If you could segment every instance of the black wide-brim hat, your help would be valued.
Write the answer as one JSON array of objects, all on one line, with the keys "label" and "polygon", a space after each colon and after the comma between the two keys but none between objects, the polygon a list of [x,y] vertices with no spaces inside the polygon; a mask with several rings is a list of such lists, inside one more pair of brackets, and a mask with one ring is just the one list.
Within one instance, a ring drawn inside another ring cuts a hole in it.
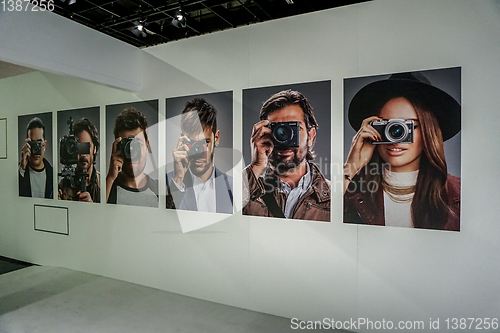
[{"label": "black wide-brim hat", "polygon": [[356,93],[349,106],[348,116],[349,122],[357,132],[360,128],[363,120],[371,116],[377,115],[386,102],[393,98],[402,97],[417,99],[435,115],[440,127],[444,142],[457,134],[461,128],[461,107],[459,103],[447,93],[440,89],[433,86],[425,76],[419,72],[409,72],[407,73],[400,73],[391,75],[388,79],[378,81],[368,84]]}]

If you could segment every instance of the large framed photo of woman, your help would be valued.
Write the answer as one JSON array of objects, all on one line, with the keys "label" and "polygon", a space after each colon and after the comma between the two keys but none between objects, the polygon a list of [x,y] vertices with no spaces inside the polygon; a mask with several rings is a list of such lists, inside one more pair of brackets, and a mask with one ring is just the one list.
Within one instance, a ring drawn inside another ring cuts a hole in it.
[{"label": "large framed photo of woman", "polygon": [[344,79],[344,223],[456,231],[460,231],[461,119],[461,67],[448,68]]}]

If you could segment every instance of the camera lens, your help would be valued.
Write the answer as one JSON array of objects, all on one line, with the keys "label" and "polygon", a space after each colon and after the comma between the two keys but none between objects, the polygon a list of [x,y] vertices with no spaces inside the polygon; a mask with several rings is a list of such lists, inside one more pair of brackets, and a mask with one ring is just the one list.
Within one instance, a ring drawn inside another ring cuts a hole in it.
[{"label": "camera lens", "polygon": [[130,160],[135,161],[139,160],[141,155],[141,143],[139,139],[135,138],[131,140],[125,145],[125,152],[127,152],[129,156],[128,157]]},{"label": "camera lens", "polygon": [[194,142],[189,149],[188,156],[192,158],[198,158],[202,157],[205,151],[205,149],[204,145],[200,142]]},{"label": "camera lens", "polygon": [[76,153],[76,141],[69,139],[66,143],[66,150],[68,154],[72,155]]},{"label": "camera lens", "polygon": [[275,127],[273,132],[273,136],[276,141],[280,143],[285,143],[289,141],[292,137],[293,136],[293,132],[289,124],[281,124],[276,127]]},{"label": "camera lens", "polygon": [[391,127],[389,131],[390,136],[395,139],[400,139],[404,133],[404,130],[402,126],[400,125],[395,125]]},{"label": "camera lens", "polygon": [[385,130],[385,133],[388,140],[395,143],[402,141],[407,137],[409,131],[408,128],[403,121],[399,121],[399,119],[397,120],[392,122],[388,124]]},{"label": "camera lens", "polygon": [[131,158],[131,154],[133,151],[133,147],[131,150],[130,142],[132,141],[129,141],[125,143],[123,151],[125,155],[125,158],[130,160]]},{"label": "camera lens", "polygon": [[198,143],[194,144],[191,148],[193,152],[193,154],[198,154],[202,152],[203,151],[203,147]]}]

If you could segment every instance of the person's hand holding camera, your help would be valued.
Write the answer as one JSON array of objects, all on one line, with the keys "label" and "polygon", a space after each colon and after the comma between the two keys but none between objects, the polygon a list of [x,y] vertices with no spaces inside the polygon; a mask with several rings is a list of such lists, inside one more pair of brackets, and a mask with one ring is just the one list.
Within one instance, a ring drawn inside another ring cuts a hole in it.
[{"label": "person's hand holding camera", "polygon": [[173,179],[177,185],[182,186],[184,177],[188,169],[189,165],[189,160],[188,155],[189,147],[183,143],[187,142],[185,141],[190,141],[188,137],[184,136],[181,136],[178,141],[176,149],[173,150],[172,153],[174,165],[174,174]]},{"label": "person's hand holding camera", "polygon": [[[93,201],[89,192],[83,192],[79,191],[76,193],[76,197],[72,200],[75,200],[85,202],[93,202]],[[63,193],[61,189],[58,189],[58,200],[64,200],[62,199],[63,197]],[[67,199],[63,199],[65,200],[67,200]]]},{"label": "person's hand holding camera", "polygon": [[269,157],[273,150],[274,146],[271,136],[271,129],[267,127],[270,122],[266,119],[255,124],[253,127],[251,139],[251,149],[252,157],[251,166],[252,170],[256,177],[260,176],[267,166]]},{"label": "person's hand holding camera", "polygon": [[93,201],[89,192],[85,191],[85,192],[78,191],[76,194],[78,201],[85,202],[93,202]]},{"label": "person's hand holding camera", "polygon": [[121,150],[117,149],[117,147],[118,143],[123,139],[119,137],[113,143],[112,147],[112,151],[110,161],[110,166],[108,171],[107,178],[111,179],[113,182],[117,178],[119,173],[122,169],[123,165],[123,158]]},{"label": "person's hand holding camera", "polygon": [[121,172],[123,165],[123,159],[121,150],[117,149],[117,144],[122,140],[121,136],[113,142],[109,168],[108,173],[106,179],[106,201],[108,200],[112,185],[118,176],[119,172]]},{"label": "person's hand holding camera", "polygon": [[[353,138],[349,154],[346,162],[344,166],[344,174],[351,180],[370,160],[377,145],[372,144],[372,141],[378,141],[382,140],[380,133],[369,123],[374,120],[380,120],[381,118],[377,116],[372,116],[363,120],[363,121],[359,130]],[[349,181],[344,182],[344,193],[346,191]]]},{"label": "person's hand holding camera", "polygon": [[20,168],[23,170],[25,170],[28,163],[29,158],[31,154],[31,147],[29,143],[30,139],[28,137],[26,140],[25,138],[24,144],[21,151],[21,155]]}]

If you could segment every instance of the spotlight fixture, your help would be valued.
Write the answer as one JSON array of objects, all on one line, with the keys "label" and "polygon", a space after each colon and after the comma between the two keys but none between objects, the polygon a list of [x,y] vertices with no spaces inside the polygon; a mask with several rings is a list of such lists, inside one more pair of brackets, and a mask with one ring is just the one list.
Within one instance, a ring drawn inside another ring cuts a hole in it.
[{"label": "spotlight fixture", "polygon": [[187,13],[185,12],[181,9],[180,9],[176,11],[175,16],[172,20],[172,24],[176,27],[182,29],[180,28],[185,28],[187,25]]},{"label": "spotlight fixture", "polygon": [[146,28],[148,24],[145,19],[141,19],[133,22],[134,26],[130,29],[132,33],[139,37],[141,36],[143,37],[147,37],[147,34],[153,35],[157,34],[156,33]]}]

